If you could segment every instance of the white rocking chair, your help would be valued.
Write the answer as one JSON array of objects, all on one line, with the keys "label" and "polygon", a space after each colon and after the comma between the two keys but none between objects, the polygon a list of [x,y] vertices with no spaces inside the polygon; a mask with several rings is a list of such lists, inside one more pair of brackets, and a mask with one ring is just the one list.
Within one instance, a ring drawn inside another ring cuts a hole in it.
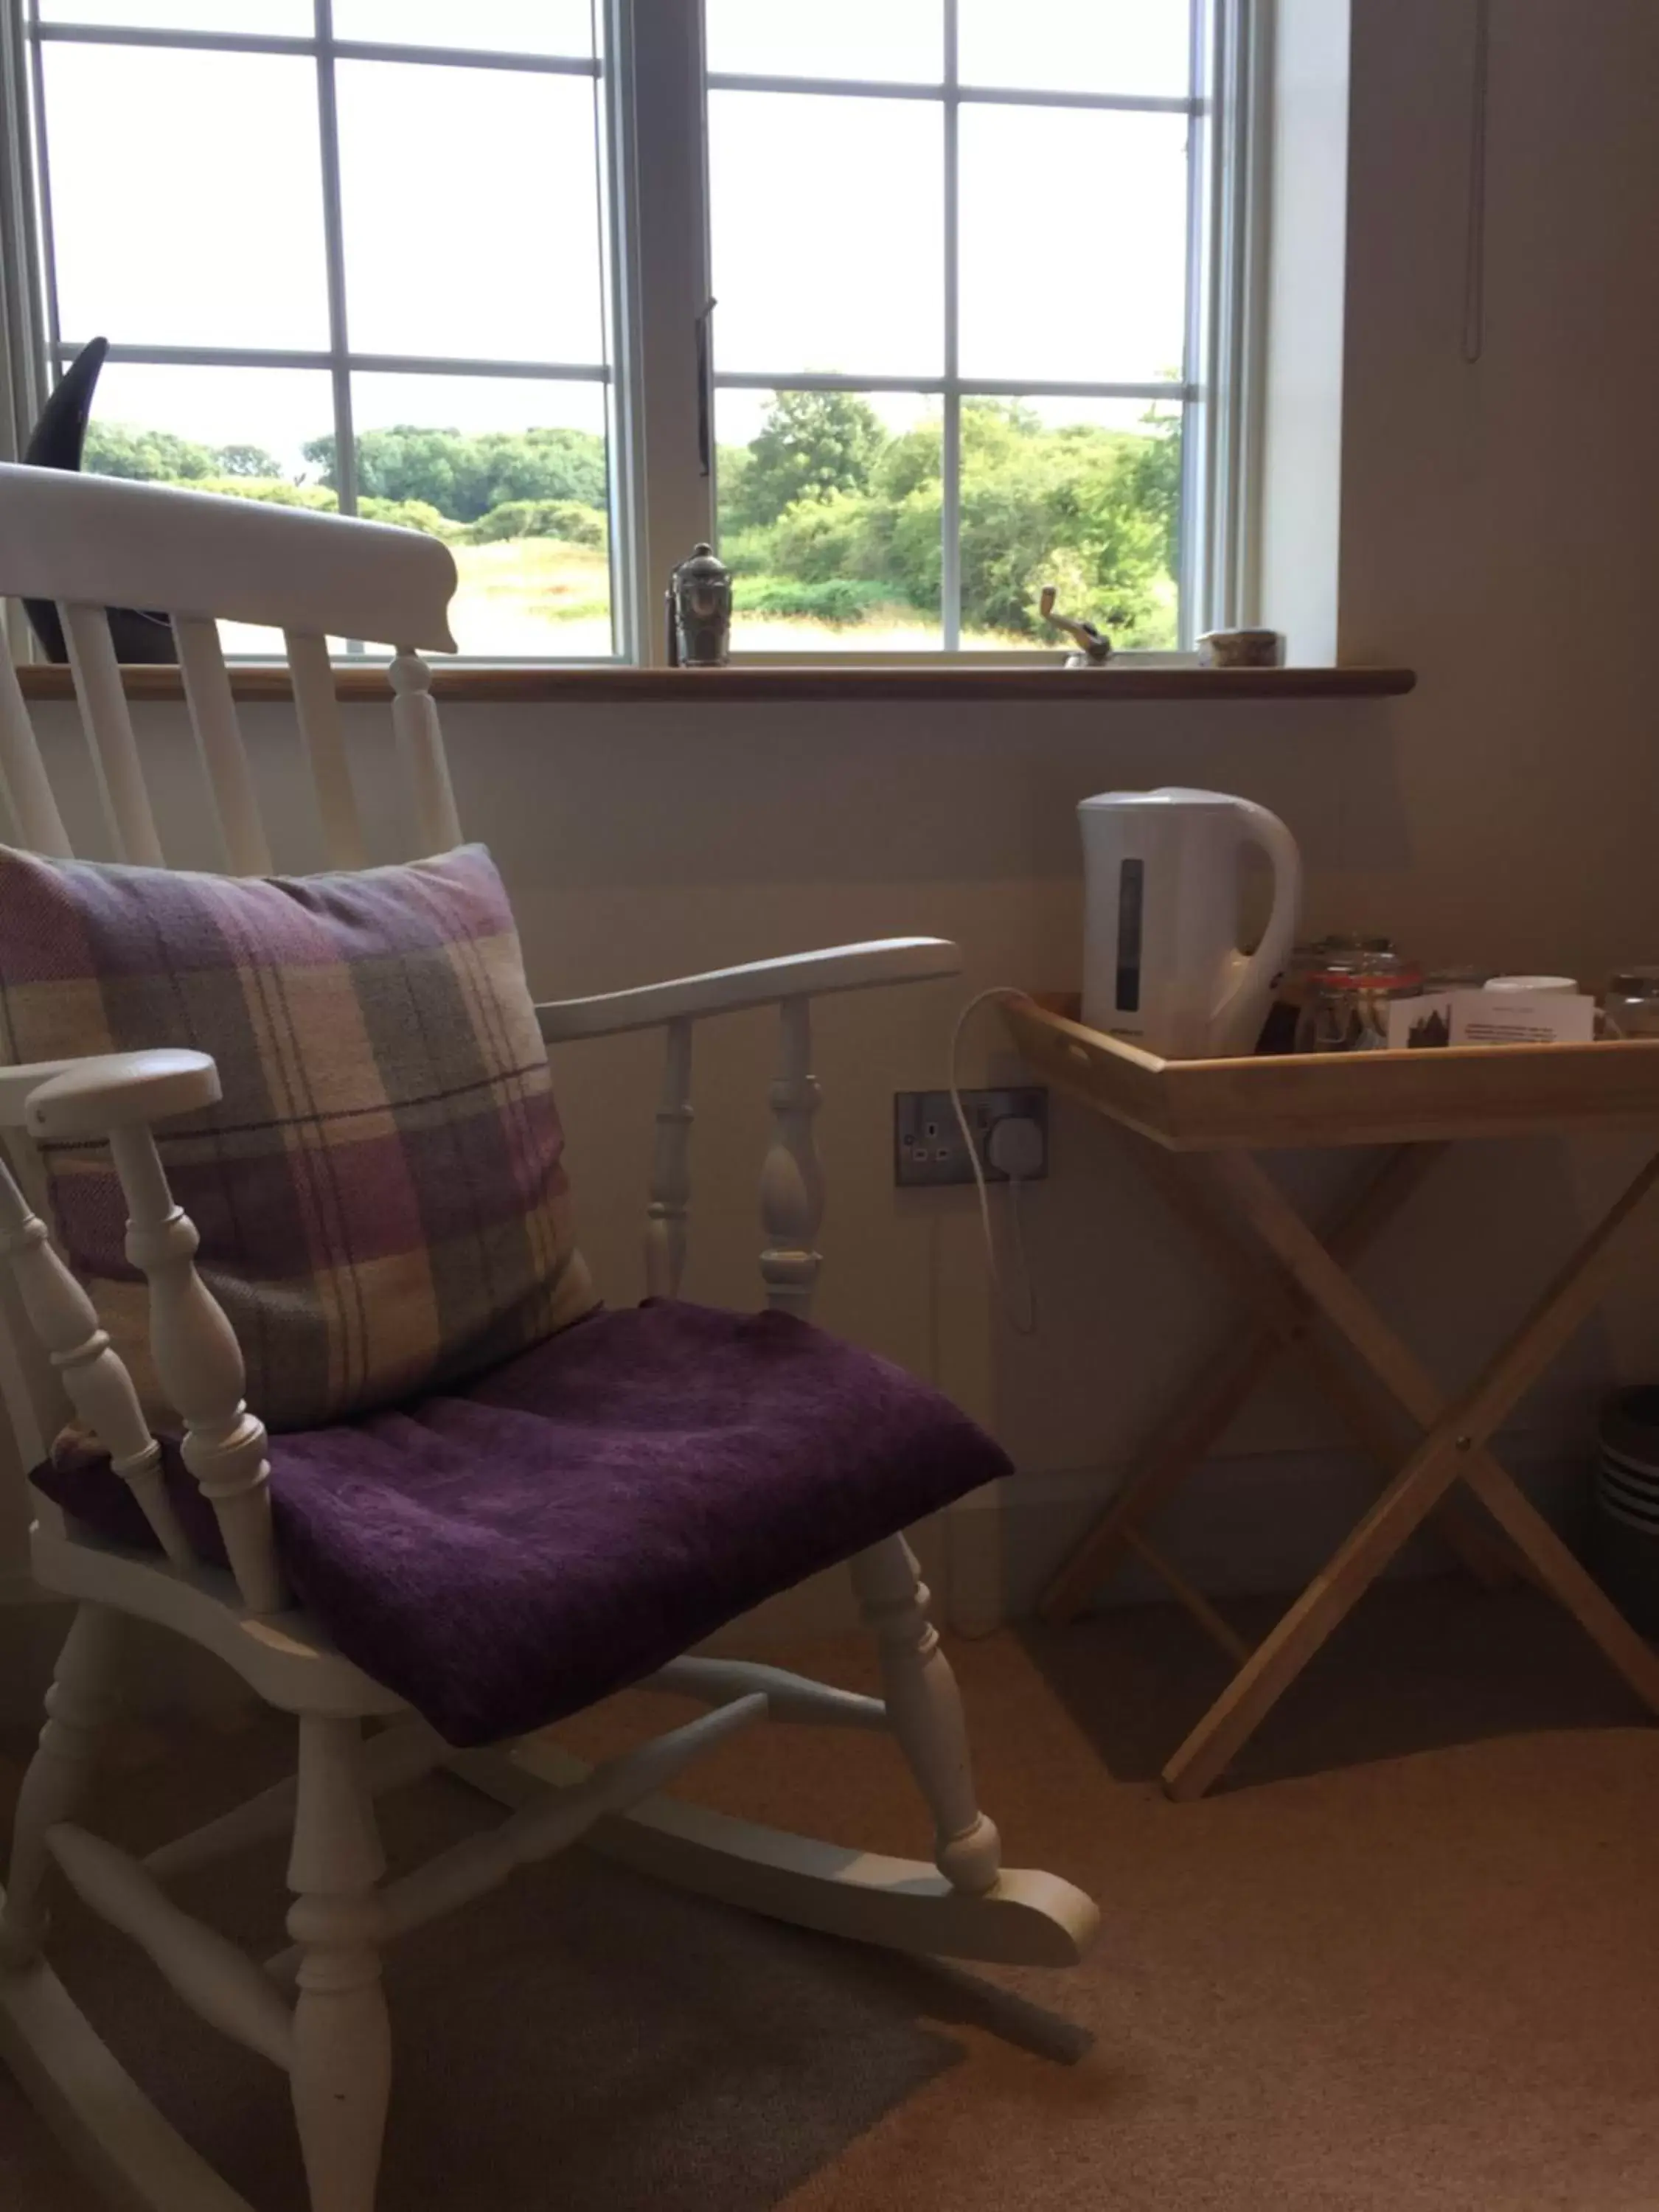
[{"label": "white rocking chair", "polygon": [[[288,2074],[313,2212],[372,2212],[392,2051],[380,1969],[380,1947],[592,1829],[600,1848],[651,1875],[781,1919],[884,1946],[990,1961],[1072,1964],[1093,1936],[1094,1906],[1058,1878],[1000,1869],[996,1830],[976,1806],[957,1692],[906,1544],[895,1535],[854,1559],[854,1584],[879,1648],[885,1700],[861,1698],[756,1663],[683,1656],[651,1678],[708,1710],[634,1753],[591,1771],[540,1737],[461,1759],[398,1698],[340,1656],[286,1597],[271,1533],[264,1428],[242,1402],[243,1363],[233,1332],[194,1267],[195,1234],[168,1193],[151,1125],[216,1097],[213,1064],[199,1054],[160,1051],[0,1070],[0,1320],[20,1383],[7,1402],[25,1465],[35,1465],[70,1409],[100,1438],[164,1548],[124,1553],[34,1494],[33,1567],[40,1586],[77,1604],[20,1802],[0,1919],[0,2048],[68,2145],[123,2202],[164,2212],[249,2211],[145,2099],[96,2036],[49,1964],[46,1890],[63,1878],[100,1917],[134,1940],[198,2014]],[[167,611],[229,870],[264,874],[272,864],[216,630],[216,617],[281,628],[330,865],[360,866],[364,851],[325,642],[328,634],[396,641],[392,708],[423,851],[448,849],[460,836],[422,647],[453,649],[446,620],[454,562],[437,540],[337,518],[107,480],[0,466],[0,593],[54,601],[62,611],[78,702],[115,852],[132,863],[165,865],[104,608],[136,605]],[[954,973],[956,949],[939,940],[898,939],[811,953],[539,1008],[550,1044],[649,1026],[665,1030],[667,1057],[645,1234],[649,1290],[672,1297],[684,1261],[692,1024],[702,1018],[774,1002],[783,1040],[762,1186],[767,1302],[804,1317],[812,1299],[821,1193],[812,1137],[810,997]],[[76,1823],[118,1695],[119,1625],[128,1614],[162,1625],[224,1658],[258,1697],[299,1723],[295,1778],[139,1862]],[[877,1857],[741,1822],[652,1794],[725,1735],[772,1716],[835,1728],[890,1729],[910,1765],[934,1826],[933,1864]],[[213,1505],[231,1573],[193,1558],[161,1487],[158,1453],[126,1370],[34,1211],[33,1136],[109,1138],[130,1212],[128,1252],[147,1278],[155,1370],[186,1413],[185,1462]],[[168,1899],[167,1881],[257,1839],[291,1831],[292,1953],[262,1967]],[[448,1763],[515,1808],[501,1825],[384,1888],[373,1797]],[[12,842],[51,856],[70,854],[58,803],[0,633],[0,769]]]}]

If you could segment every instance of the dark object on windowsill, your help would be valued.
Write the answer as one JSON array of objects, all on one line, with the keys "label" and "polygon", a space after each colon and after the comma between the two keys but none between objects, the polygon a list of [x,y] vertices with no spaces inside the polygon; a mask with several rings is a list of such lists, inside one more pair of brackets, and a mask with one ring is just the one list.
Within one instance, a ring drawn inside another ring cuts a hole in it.
[{"label": "dark object on windowsill", "polygon": [[1066,668],[1099,667],[1107,665],[1115,649],[1109,637],[1091,623],[1061,615],[1055,611],[1056,592],[1053,585],[1042,587],[1039,606],[1042,617],[1051,626],[1071,636],[1080,650],[1066,658]]},{"label": "dark object on windowsill", "polygon": [[[63,374],[45,404],[23,457],[27,465],[75,471],[80,469],[94,389],[108,349],[108,341],[100,336],[89,341]],[[130,609],[110,609],[107,617],[117,659],[123,664],[172,664],[177,659],[172,628],[165,615]],[[62,664],[70,658],[58,610],[50,601],[25,600],[26,613],[49,660]]]},{"label": "dark object on windowsill", "polygon": [[1285,639],[1281,634],[1267,629],[1247,629],[1233,630],[1218,630],[1200,635],[1196,641],[1200,666],[1224,668],[1276,668],[1283,665]]},{"label": "dark object on windowsill", "polygon": [[673,570],[665,596],[667,662],[670,667],[725,667],[729,659],[732,599],[732,575],[708,544],[698,544],[686,560]]}]

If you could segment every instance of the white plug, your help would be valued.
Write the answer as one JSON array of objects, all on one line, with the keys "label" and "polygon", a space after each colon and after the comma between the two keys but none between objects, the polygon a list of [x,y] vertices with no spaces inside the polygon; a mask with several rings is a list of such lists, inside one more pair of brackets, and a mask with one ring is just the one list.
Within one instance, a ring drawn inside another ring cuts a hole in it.
[{"label": "white plug", "polygon": [[[1006,1115],[993,1124],[986,1138],[983,1158],[963,1107],[958,1071],[963,1032],[977,1007],[994,1000],[1018,999],[1024,994],[1012,987],[998,986],[979,993],[960,1010],[952,1034],[949,1063],[951,1105],[973,1176],[991,1280],[1006,1319],[1018,1334],[1030,1335],[1036,1330],[1038,1316],[1020,1228],[1021,1194],[1025,1181],[1040,1170],[1043,1162],[1042,1132],[1029,1115]],[[985,1171],[987,1160],[1008,1176],[1008,1208],[1023,1297],[1018,1305],[1010,1303],[999,1267]]]},{"label": "white plug", "polygon": [[1026,1115],[1006,1115],[994,1122],[986,1137],[985,1157],[987,1163],[1016,1182],[1029,1180],[1040,1173],[1043,1164],[1044,1149],[1042,1132],[1036,1121]]}]

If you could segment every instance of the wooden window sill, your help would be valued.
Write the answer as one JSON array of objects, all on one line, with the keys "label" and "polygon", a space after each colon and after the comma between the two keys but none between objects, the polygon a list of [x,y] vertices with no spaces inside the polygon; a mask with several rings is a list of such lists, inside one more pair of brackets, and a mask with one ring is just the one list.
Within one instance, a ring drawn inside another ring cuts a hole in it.
[{"label": "wooden window sill", "polygon": [[[915,667],[853,664],[835,668],[733,666],[717,670],[648,669],[625,666],[447,665],[434,659],[433,690],[439,701],[483,704],[643,703],[713,701],[726,703],[918,702],[1013,703],[1328,699],[1401,696],[1414,689],[1414,672],[1392,667],[1293,667],[1272,670],[1224,670],[1193,667],[1114,668],[1096,672],[1068,671],[1047,664],[1029,669]],[[292,696],[285,666],[244,665],[231,667],[232,693],[245,702],[282,702]],[[128,695],[136,701],[175,701],[184,697],[179,672],[170,665],[134,666],[122,671]],[[384,702],[390,695],[385,665],[337,665],[337,692],[343,702]],[[25,696],[40,701],[73,698],[72,682],[67,667],[29,664],[18,671]]]}]

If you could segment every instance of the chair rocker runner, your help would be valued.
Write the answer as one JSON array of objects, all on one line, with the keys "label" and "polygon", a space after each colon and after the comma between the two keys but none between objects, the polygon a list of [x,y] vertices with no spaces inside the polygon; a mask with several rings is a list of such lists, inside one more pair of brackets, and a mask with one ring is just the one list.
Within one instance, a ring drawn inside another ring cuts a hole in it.
[{"label": "chair rocker runner", "polygon": [[[844,1556],[879,1652],[884,1697],[863,1698],[757,1663],[665,1652],[642,1662],[635,1604],[624,1638],[631,1673],[704,1709],[635,1752],[588,1769],[538,1732],[438,1726],[326,1632],[290,1586],[320,1571],[298,1540],[340,1513],[328,1455],[350,1446],[378,1466],[420,1423],[401,1413],[271,1437],[246,1396],[245,1345],[197,1266],[198,1230],[173,1189],[192,1129],[243,1071],[159,1036],[152,1048],[59,1056],[0,1069],[0,1320],[19,1381],[8,1402],[26,1464],[35,1464],[72,1413],[125,1535],[96,1528],[54,1460],[33,1495],[33,1569],[43,1589],[76,1603],[20,1801],[0,1913],[0,2049],[74,2151],[123,2202],[164,2212],[231,2212],[244,2203],[145,2101],[52,1970],[49,1899],[59,1882],[138,1947],[200,2016],[287,2074],[313,2212],[372,2212],[395,2045],[380,1976],[384,1947],[581,1838],[644,1873],[787,1921],[887,1946],[987,1960],[1071,1964],[1093,1936],[1094,1906],[1059,1878],[1002,1868],[997,1830],[976,1802],[958,1694],[905,1539],[851,1481],[814,1559],[778,1553],[779,1582]],[[272,862],[214,624],[218,617],[282,628],[330,866],[360,870],[365,848],[324,640],[330,633],[396,641],[392,706],[422,851],[449,856],[413,871],[422,899],[489,865],[464,853],[422,647],[447,648],[453,561],[437,540],[350,520],[131,483],[0,466],[0,592],[59,607],[108,842],[121,860],[159,869],[163,848],[103,611],[112,605],[167,609],[210,799],[234,878],[263,878]],[[956,949],[937,939],[897,939],[826,951],[535,1009],[545,1044],[660,1027],[667,1046],[645,1232],[649,1306],[586,1319],[417,1410],[434,1464],[478,1424],[541,1436],[548,1405],[602,1403],[615,1362],[690,1331],[690,1362],[759,1360],[831,1392],[875,1392],[942,1500],[968,1484],[943,1462],[977,1432],[920,1386],[808,1329],[823,1192],[812,1136],[811,997],[954,974]],[[298,1722],[293,1778],[140,1862],[82,1824],[102,1739],[117,1711],[126,1619],[155,1621],[224,1658],[260,1699]],[[933,1831],[932,1863],[886,1859],[741,1822],[659,1794],[702,1752],[769,1718],[891,1733],[912,1770]],[[762,1188],[765,1314],[747,1321],[678,1305],[687,1238],[692,1035],[698,1019],[769,1003],[781,1010],[781,1047]],[[125,1262],[147,1301],[148,1347],[123,1358],[115,1319],[59,1254],[40,1214],[52,1179],[106,1144],[127,1218]],[[192,1869],[273,1835],[290,1836],[289,1951],[261,1965],[177,1906],[168,1885]],[[501,1823],[387,1884],[374,1800],[444,1765],[504,1803]],[[0,781],[13,845],[68,866],[71,846],[11,661],[0,641]],[[445,956],[480,994],[489,941],[471,938]],[[695,1643],[708,1619],[704,1592],[672,1591]],[[515,1143],[532,1124],[524,1070],[512,1070]],[[178,1413],[178,1442],[158,1437],[149,1407],[155,1394]],[[618,1685],[596,1677],[562,1711]]]}]

